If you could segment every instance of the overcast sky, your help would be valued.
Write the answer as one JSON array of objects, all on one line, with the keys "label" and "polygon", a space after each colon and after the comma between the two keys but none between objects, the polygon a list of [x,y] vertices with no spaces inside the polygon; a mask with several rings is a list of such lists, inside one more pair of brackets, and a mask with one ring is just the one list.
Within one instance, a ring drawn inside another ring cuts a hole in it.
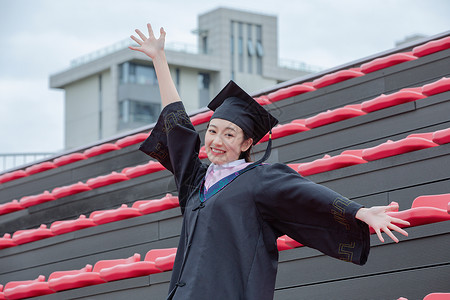
[{"label": "overcast sky", "polygon": [[450,0],[379,0],[375,1],[353,0],[301,0],[296,1],[236,0],[219,1],[213,0],[188,1],[182,0],[125,0],[121,1],[107,0],[0,0],[0,153],[21,152],[57,152],[63,150],[64,106],[64,91],[48,89],[49,76],[70,66],[70,60],[128,38],[135,28],[145,29],[145,24],[150,21],[156,29],[163,25],[167,33],[166,43],[181,42],[196,45],[196,37],[190,32],[197,27],[197,16],[220,6],[241,9],[278,16],[279,58],[301,61],[326,68],[332,67],[395,47],[395,42],[413,34],[433,35],[450,30]]}]

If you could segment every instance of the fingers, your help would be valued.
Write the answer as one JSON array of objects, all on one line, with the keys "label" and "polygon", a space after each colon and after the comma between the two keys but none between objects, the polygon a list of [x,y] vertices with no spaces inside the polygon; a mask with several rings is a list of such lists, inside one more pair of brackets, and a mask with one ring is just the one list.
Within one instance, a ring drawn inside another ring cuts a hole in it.
[{"label": "fingers", "polygon": [[399,241],[397,237],[395,237],[395,235],[386,227],[387,228],[383,228],[383,231],[396,243],[400,242]]},{"label": "fingers", "polygon": [[147,23],[147,27],[149,35],[149,37],[154,37],[154,35],[152,27],[150,23]]},{"label": "fingers", "polygon": [[384,238],[382,236],[380,229],[375,229],[375,231],[380,241],[384,243]]},{"label": "fingers", "polygon": [[403,225],[410,226],[410,223],[407,221],[402,219],[391,217],[391,222],[394,223],[400,224]]},{"label": "fingers", "polygon": [[393,224],[390,224],[389,228],[395,231],[400,233],[405,236],[408,236],[408,233],[404,230],[397,226]]},{"label": "fingers", "polygon": [[398,211],[399,207],[398,203],[394,202],[393,201],[390,205],[383,207],[385,208],[385,212],[389,212]]},{"label": "fingers", "polygon": [[144,40],[144,43],[147,39],[147,37],[138,29],[136,29],[135,32],[139,35],[143,42]]},{"label": "fingers", "polygon": [[160,30],[160,38],[165,38],[166,34],[166,33],[163,27],[161,27]]},{"label": "fingers", "polygon": [[142,45],[143,42],[139,39],[132,35],[130,36],[131,38],[132,39],[137,43],[140,45]]}]

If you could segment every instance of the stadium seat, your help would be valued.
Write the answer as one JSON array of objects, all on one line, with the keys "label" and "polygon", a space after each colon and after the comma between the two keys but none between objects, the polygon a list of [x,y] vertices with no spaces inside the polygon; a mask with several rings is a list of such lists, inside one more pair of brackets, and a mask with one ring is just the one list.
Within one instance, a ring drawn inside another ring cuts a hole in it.
[{"label": "stadium seat", "polygon": [[51,193],[56,199],[69,196],[75,194],[91,190],[91,188],[84,183],[80,182],[78,182],[78,183],[67,186],[59,187],[53,189]]},{"label": "stadium seat", "polygon": [[45,224],[42,224],[39,228],[35,229],[21,230],[15,232],[12,237],[13,242],[19,245],[32,242],[35,241],[48,238],[54,236],[54,234],[50,229],[49,230]]},{"label": "stadium seat", "polygon": [[450,91],[450,78],[443,77],[443,78],[439,80],[429,84],[424,85],[422,88],[422,94],[427,96],[431,96],[437,94],[445,92]]},{"label": "stadium seat", "polygon": [[174,196],[171,195],[173,194],[168,193],[164,197],[160,199],[150,200],[145,200],[137,201],[133,204],[133,208],[134,208],[138,209],[140,213],[143,214],[143,215],[170,209],[177,207],[179,207],[179,202],[178,197]]},{"label": "stadium seat", "polygon": [[199,153],[199,157],[200,159],[204,159],[207,158],[207,154],[206,151],[205,146],[202,146],[200,149]]},{"label": "stadium seat", "polygon": [[4,288],[3,292],[7,299],[11,300],[16,299],[21,299],[35,297],[55,293],[49,286],[48,282],[45,281],[45,276],[41,275],[37,279],[33,280],[23,281],[12,281],[7,283]]},{"label": "stadium seat", "polygon": [[413,52],[406,52],[404,53],[396,53],[383,57],[375,59],[372,61],[362,64],[360,68],[362,72],[366,74],[385,68],[405,62],[417,59],[418,58],[411,53]]},{"label": "stadium seat", "polygon": [[263,95],[255,98],[253,99],[260,104],[262,106],[267,105],[272,103],[267,95]]},{"label": "stadium seat", "polygon": [[[286,124],[278,125],[272,129],[272,139],[275,139],[294,134],[305,131],[310,130],[309,128],[304,125],[297,123],[291,123],[293,122]],[[257,143],[262,143],[268,141],[269,139],[269,133],[268,133]]]},{"label": "stadium seat", "polygon": [[25,208],[43,203],[56,200],[56,199],[49,191],[45,191],[42,193],[37,195],[27,196],[22,197],[19,202],[21,206]]},{"label": "stadium seat", "polygon": [[422,99],[427,97],[421,93],[422,89],[420,86],[419,88],[406,88],[394,93],[387,95],[383,94],[373,99],[366,101],[362,102],[362,110],[369,113],[374,111],[401,104]]},{"label": "stadium seat", "polygon": [[208,111],[206,112],[200,113],[190,118],[192,123],[194,126],[197,125],[204,123],[209,122],[210,119],[213,113],[213,111]]},{"label": "stadium seat", "polygon": [[361,72],[359,68],[350,68],[352,69],[338,71],[330,74],[325,75],[313,81],[313,87],[317,89],[320,88],[333,84],[344,81],[350,79],[362,76],[365,74]]},{"label": "stadium seat", "polygon": [[437,146],[439,145],[427,139],[416,137],[410,137],[395,142],[390,140],[384,143],[374,147],[370,148],[364,149],[362,153],[362,157],[364,160],[371,161],[381,159],[386,157],[393,156],[405,153],[428,148]]},{"label": "stadium seat", "polygon": [[70,153],[72,154],[65,155],[55,159],[53,161],[54,164],[59,167],[65,165],[78,161],[87,159],[87,156],[81,153]]},{"label": "stadium seat", "polygon": [[429,195],[420,196],[416,198],[413,202],[411,207],[413,208],[420,207],[432,207],[444,210],[446,210],[449,202],[450,202],[450,192],[449,194]]},{"label": "stadium seat", "polygon": [[147,164],[141,165],[140,165],[133,167],[124,168],[122,171],[129,179],[133,178],[160,171],[166,169],[159,162],[151,161],[150,160]]},{"label": "stadium seat", "polygon": [[161,256],[156,258],[155,261],[155,266],[163,272],[172,270],[174,265],[176,254],[176,252],[165,256]]},{"label": "stadium seat", "polygon": [[341,108],[338,108],[334,110],[329,110],[325,112],[319,113],[319,114],[306,119],[306,126],[309,128],[314,128],[328,124],[359,116],[367,114],[361,110],[361,104],[357,104],[355,105],[348,105]]},{"label": "stadium seat", "polygon": [[121,149],[120,147],[115,144],[110,143],[106,143],[98,146],[95,146],[91,148],[84,151],[83,154],[88,157],[92,157],[113,151]]},{"label": "stadium seat", "polygon": [[53,169],[57,167],[53,162],[41,162],[43,163],[36,164],[25,169],[25,172],[27,172],[29,176],[30,175],[42,172],[48,170]]},{"label": "stadium seat", "polygon": [[437,143],[441,145],[448,143],[450,143],[450,128],[448,128],[446,129],[440,130],[433,133],[433,137],[432,138],[433,142]]},{"label": "stadium seat", "polygon": [[17,246],[17,245],[12,239],[10,234],[6,232],[2,238],[0,238],[0,249],[10,248],[11,247]]},{"label": "stadium seat", "polygon": [[450,300],[450,293],[433,293],[426,295],[424,299],[422,300]]},{"label": "stadium seat", "polygon": [[269,101],[274,102],[275,102],[301,94],[312,91],[317,90],[311,85],[306,84],[302,83],[304,84],[299,84],[280,89],[276,91],[269,93],[268,96]]},{"label": "stadium seat", "polygon": [[157,259],[161,257],[161,258],[176,254],[177,250],[177,248],[165,248],[163,249],[153,249],[147,252],[145,259],[145,261],[157,262],[156,261]]},{"label": "stadium seat", "polygon": [[298,172],[303,176],[307,176],[328,171],[346,167],[358,164],[366,163],[367,161],[360,157],[355,155],[341,154],[333,157],[326,155],[321,159],[314,160],[313,162],[304,163],[300,164],[298,168]]},{"label": "stadium seat", "polygon": [[88,218],[87,219],[85,215],[80,215],[79,219],[74,220],[58,221],[53,222],[50,227],[51,231],[56,235],[60,235],[66,233],[79,230],[86,228],[92,227],[97,225],[92,219]]},{"label": "stadium seat", "polygon": [[123,148],[140,143],[144,141],[148,138],[149,134],[150,133],[139,133],[137,134],[125,137],[116,141],[115,143],[118,147]]},{"label": "stadium seat", "polygon": [[299,243],[285,234],[277,239],[277,245],[278,251],[282,251],[296,248],[304,246],[300,243]]},{"label": "stadium seat", "polygon": [[12,212],[24,209],[24,207],[20,205],[19,201],[15,199],[10,202],[4,203],[5,204],[0,204],[0,215],[9,214],[7,213],[12,213]]},{"label": "stadium seat", "polygon": [[142,215],[137,208],[129,207],[125,204],[122,204],[120,208],[109,210],[95,211],[90,214],[90,219],[94,221],[97,224],[104,224],[117,221],[140,216]]},{"label": "stadium seat", "polygon": [[29,176],[29,174],[23,170],[18,170],[12,172],[6,173],[0,176],[0,183],[5,183],[9,181],[15,180],[21,178]]},{"label": "stadium seat", "polygon": [[101,176],[87,180],[86,184],[92,189],[99,188],[108,185],[124,181],[131,179],[126,176],[126,175],[122,173],[112,172],[112,173],[107,175]]},{"label": "stadium seat", "polygon": [[161,272],[161,270],[157,268],[154,261],[140,261],[140,254],[135,254],[135,255],[123,261],[117,260],[114,264],[106,265],[100,269],[100,277],[107,281],[113,281],[128,278],[144,276]]},{"label": "stadium seat", "polygon": [[431,41],[419,46],[413,48],[413,55],[419,57],[425,56],[430,54],[450,48],[450,36],[436,40],[432,41]]},{"label": "stadium seat", "polygon": [[54,272],[49,276],[48,283],[50,288],[56,292],[66,290],[78,288],[93,285],[101,284],[107,282],[102,278],[101,278],[97,268],[92,269],[92,265],[87,264],[84,268],[78,270],[64,271],[60,271]]},{"label": "stadium seat", "polygon": [[6,297],[3,292],[3,285],[0,284],[0,300],[6,300]]}]

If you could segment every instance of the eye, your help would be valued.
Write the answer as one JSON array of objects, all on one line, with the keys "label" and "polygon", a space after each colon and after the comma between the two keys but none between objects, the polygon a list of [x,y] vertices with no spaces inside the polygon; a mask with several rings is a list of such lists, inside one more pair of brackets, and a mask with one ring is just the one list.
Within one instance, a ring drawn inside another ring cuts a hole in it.
[{"label": "eye", "polygon": [[234,137],[234,135],[230,133],[228,133],[224,135],[226,135],[226,137]]},{"label": "eye", "polygon": [[208,129],[208,132],[212,134],[216,133],[215,130],[211,129]]}]

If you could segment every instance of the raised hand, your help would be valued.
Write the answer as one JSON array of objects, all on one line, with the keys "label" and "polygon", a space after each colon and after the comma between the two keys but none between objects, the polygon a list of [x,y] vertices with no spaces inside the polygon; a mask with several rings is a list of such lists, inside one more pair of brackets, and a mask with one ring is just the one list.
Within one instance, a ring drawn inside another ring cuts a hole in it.
[{"label": "raised hand", "polygon": [[129,48],[132,50],[139,51],[144,53],[151,58],[154,59],[159,55],[164,52],[164,48],[165,40],[166,33],[162,27],[160,29],[160,36],[157,40],[155,37],[150,23],[147,24],[148,32],[148,38],[138,29],[135,30],[139,37],[139,38],[131,34],[131,39],[132,39],[141,46],[136,47],[130,46]]},{"label": "raised hand", "polygon": [[369,208],[362,208],[356,213],[356,218],[364,222],[370,226],[374,229],[380,241],[384,242],[381,231],[385,232],[392,240],[398,243],[399,241],[391,231],[392,230],[396,231],[406,236],[408,236],[407,232],[396,225],[394,223],[408,226],[410,223],[401,219],[392,217],[387,214],[388,212],[397,211],[398,209],[398,204],[394,202],[387,206],[376,206]]}]

